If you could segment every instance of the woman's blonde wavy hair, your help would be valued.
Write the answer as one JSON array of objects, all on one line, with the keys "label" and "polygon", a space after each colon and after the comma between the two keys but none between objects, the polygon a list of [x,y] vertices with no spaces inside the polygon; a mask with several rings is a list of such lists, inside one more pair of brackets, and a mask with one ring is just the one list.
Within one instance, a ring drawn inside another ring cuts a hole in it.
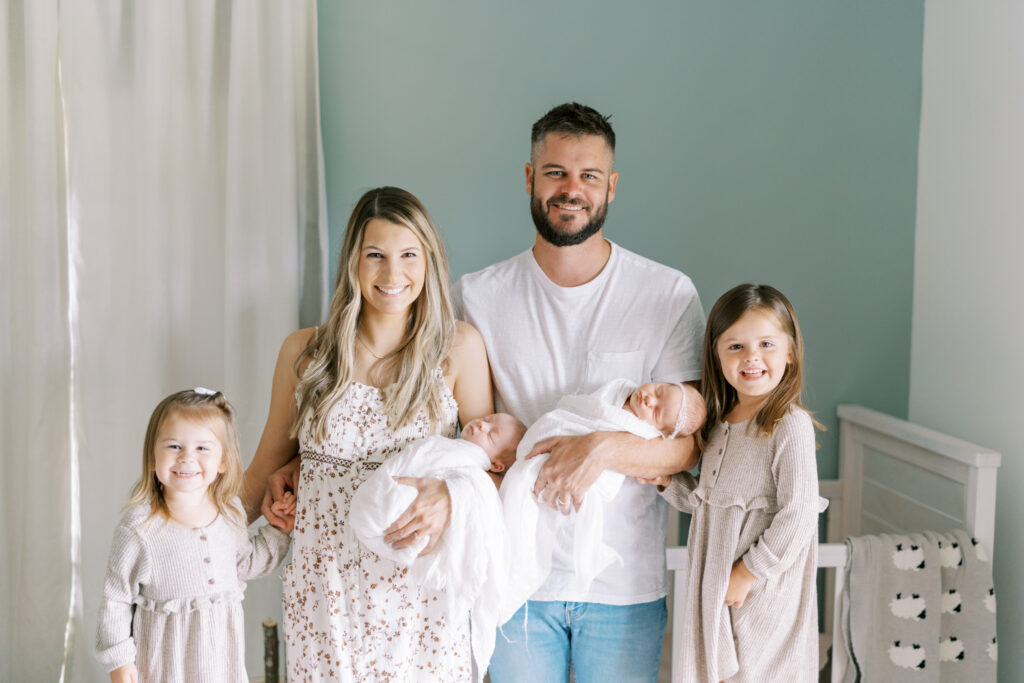
[{"label": "woman's blonde wavy hair", "polygon": [[370,378],[377,385],[388,383],[382,389],[385,413],[394,429],[402,427],[424,409],[436,430],[442,418],[444,395],[435,373],[448,356],[455,334],[455,318],[449,290],[449,270],[444,246],[436,227],[422,203],[409,192],[395,187],[381,187],[367,192],[358,201],[348,222],[339,260],[338,274],[327,322],[320,326],[297,362],[296,373],[308,359],[309,365],[302,374],[297,389],[299,400],[297,419],[292,431],[293,438],[307,419],[311,421],[311,435],[318,440],[325,439],[330,408],[340,399],[351,383],[357,331],[363,302],[358,277],[358,267],[366,226],[372,219],[381,219],[410,229],[421,242],[426,259],[426,270],[423,290],[412,305],[403,342],[392,352],[375,363]]},{"label": "woman's blonde wavy hair", "polygon": [[[698,450],[703,451],[713,430],[738,403],[737,392],[725,379],[717,349],[718,339],[748,311],[761,310],[771,313],[790,341],[792,359],[787,366],[780,382],[769,394],[763,405],[748,425],[759,436],[771,436],[776,426],[794,405],[803,409],[802,392],[803,340],[795,310],[787,298],[774,287],[749,283],[737,286],[722,295],[714,305],[708,317],[703,350],[702,394],[706,404],[707,414],[706,420],[696,439]],[[812,417],[812,421],[820,430],[824,427]]]},{"label": "woman's blonde wavy hair", "polygon": [[203,393],[191,389],[177,392],[163,399],[153,411],[147,427],[143,450],[142,475],[133,488],[126,507],[143,502],[150,502],[152,515],[170,516],[162,485],[155,473],[156,442],[161,427],[169,417],[176,416],[209,428],[219,440],[222,448],[222,460],[226,469],[216,477],[209,487],[209,495],[220,513],[230,522],[244,528],[246,524],[245,517],[235,502],[241,491],[243,470],[233,408],[221,392]]}]

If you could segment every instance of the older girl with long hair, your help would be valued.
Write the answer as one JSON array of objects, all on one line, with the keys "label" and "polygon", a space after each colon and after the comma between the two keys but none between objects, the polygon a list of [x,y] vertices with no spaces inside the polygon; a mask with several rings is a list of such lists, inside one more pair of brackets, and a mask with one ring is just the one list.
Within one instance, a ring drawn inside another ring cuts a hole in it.
[{"label": "older girl with long hair", "polygon": [[[297,331],[284,340],[275,371],[269,416],[260,444],[246,475],[246,507],[252,520],[261,508],[271,522],[278,518],[271,504],[279,495],[282,481],[297,494],[293,558],[284,575],[284,624],[288,681],[469,680],[472,673],[468,614],[444,614],[442,600],[413,584],[408,571],[361,548],[347,522],[353,492],[385,460],[411,440],[434,434],[454,436],[458,425],[493,412],[490,378],[482,339],[473,327],[455,321],[449,294],[449,273],[442,241],[424,206],[412,195],[398,188],[384,187],[366,192],[353,209],[342,247],[336,286],[326,324]],[[418,497],[390,528],[386,540],[398,549],[429,537],[422,554],[430,553],[442,538],[450,517],[450,498],[443,480],[423,478],[400,480],[418,490]]]},{"label": "older girl with long hair", "polygon": [[687,622],[682,638],[683,680],[737,683],[780,680],[809,683],[817,680],[816,534],[819,514],[825,502],[818,494],[814,430],[817,421],[802,407],[803,342],[794,308],[782,293],[769,285],[743,284],[728,291],[714,305],[707,320],[702,387],[708,417],[698,440],[702,450],[699,481],[687,472],[650,481],[666,487],[662,495],[677,508],[693,514],[688,543],[690,569]]}]

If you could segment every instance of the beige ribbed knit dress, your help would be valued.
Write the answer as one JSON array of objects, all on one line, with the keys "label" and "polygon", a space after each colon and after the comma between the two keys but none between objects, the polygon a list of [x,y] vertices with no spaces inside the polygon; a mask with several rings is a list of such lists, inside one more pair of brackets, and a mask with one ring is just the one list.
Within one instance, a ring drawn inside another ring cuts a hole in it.
[{"label": "beige ribbed knit dress", "polygon": [[[281,564],[288,549],[289,537],[269,525],[261,527],[258,534],[250,539],[245,528],[229,523],[222,515],[206,527],[189,529],[159,516],[150,517],[150,504],[142,503],[127,509],[114,535],[99,616],[96,649],[97,659],[109,671],[135,661],[142,683],[155,681],[199,683],[248,683],[244,662],[244,630],[242,598],[246,580],[270,573]],[[244,520],[239,500],[234,501]]]},{"label": "beige ribbed knit dress", "polygon": [[[793,407],[769,438],[747,434],[747,422],[717,424],[703,453],[699,483],[689,474],[676,475],[662,494],[676,508],[693,513],[688,542],[690,568],[686,619],[683,632],[682,681],[699,683],[725,681],[736,683],[817,681],[817,611],[815,585],[817,521],[825,502],[819,496],[812,420],[805,411]],[[732,565],[741,558],[757,578],[742,608],[725,607],[725,596]]]}]

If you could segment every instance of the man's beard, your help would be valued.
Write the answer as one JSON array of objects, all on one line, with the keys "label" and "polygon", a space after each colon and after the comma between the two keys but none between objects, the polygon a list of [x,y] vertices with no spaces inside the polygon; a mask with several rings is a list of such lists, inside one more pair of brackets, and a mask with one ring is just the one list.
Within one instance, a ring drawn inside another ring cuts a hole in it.
[{"label": "man's beard", "polygon": [[[541,201],[535,197],[531,187],[531,199],[530,204],[533,221],[538,232],[544,240],[557,247],[575,246],[582,243],[601,230],[606,218],[608,204],[607,199],[607,190],[604,204],[592,215],[589,221],[577,232],[566,232],[549,221]],[[577,201],[570,200],[568,196],[563,194],[551,199],[548,203],[571,204],[581,205],[585,211],[590,208],[587,204]]]}]

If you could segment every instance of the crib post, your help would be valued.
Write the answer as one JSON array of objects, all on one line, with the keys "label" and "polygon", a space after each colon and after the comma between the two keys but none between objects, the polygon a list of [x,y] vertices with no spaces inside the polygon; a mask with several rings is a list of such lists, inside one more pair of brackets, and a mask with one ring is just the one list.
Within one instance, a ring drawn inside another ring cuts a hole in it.
[{"label": "crib post", "polygon": [[671,657],[670,662],[672,675],[670,680],[677,681],[681,669],[680,663],[682,639],[683,632],[680,626],[684,621],[684,616],[687,610],[688,556],[686,546],[667,547],[667,570],[674,572],[673,589],[673,603],[672,616],[673,622],[671,638]]},{"label": "crib post", "polygon": [[846,575],[845,561],[835,568],[835,581],[832,599],[834,614],[832,622],[831,673],[831,683],[838,683],[843,681],[849,666],[849,659],[841,629],[842,607],[841,597]]}]

